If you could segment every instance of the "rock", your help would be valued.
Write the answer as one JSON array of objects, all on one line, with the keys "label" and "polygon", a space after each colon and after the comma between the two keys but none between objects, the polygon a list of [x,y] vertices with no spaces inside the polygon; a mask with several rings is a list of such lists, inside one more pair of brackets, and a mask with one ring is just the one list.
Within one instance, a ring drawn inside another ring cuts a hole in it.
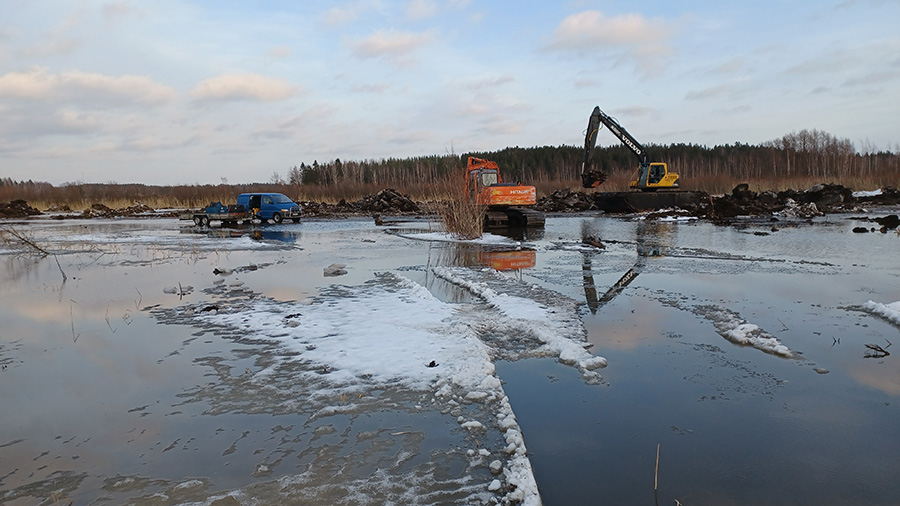
[{"label": "rock", "polygon": [[872,220],[881,225],[884,230],[890,230],[897,229],[900,224],[900,218],[897,214],[893,214],[880,218],[876,218]]},{"label": "rock", "polygon": [[757,198],[757,194],[749,189],[749,185],[746,183],[742,183],[733,188],[731,196],[735,199],[741,201],[746,201],[753,200]]},{"label": "rock", "polygon": [[333,263],[324,269],[324,276],[328,277],[332,277],[347,274],[346,266],[342,264]]},{"label": "rock", "polygon": [[856,202],[855,198],[852,194],[852,190],[841,185],[831,184],[818,184],[810,188],[802,194],[798,196],[798,201],[804,203],[814,203],[819,210],[831,210],[842,205]]},{"label": "rock", "polygon": [[788,199],[783,209],[775,214],[782,217],[809,218],[823,215],[823,213],[819,211],[815,203],[811,203],[799,204],[792,199]]}]

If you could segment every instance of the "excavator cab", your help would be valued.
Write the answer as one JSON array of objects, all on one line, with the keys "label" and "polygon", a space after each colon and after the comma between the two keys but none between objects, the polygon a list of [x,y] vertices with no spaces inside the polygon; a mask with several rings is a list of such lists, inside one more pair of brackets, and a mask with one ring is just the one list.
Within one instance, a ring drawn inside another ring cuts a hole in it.
[{"label": "excavator cab", "polygon": [[467,165],[467,192],[471,201],[481,205],[494,206],[528,206],[536,203],[536,195],[534,186],[526,186],[519,183],[507,183],[503,181],[497,163],[473,157],[469,157]]},{"label": "excavator cab", "polygon": [[654,191],[659,188],[679,188],[678,180],[679,176],[676,173],[668,171],[667,164],[662,162],[654,162],[646,165],[641,165],[638,170],[637,177],[629,182],[629,187],[635,189],[640,189],[644,191]]}]

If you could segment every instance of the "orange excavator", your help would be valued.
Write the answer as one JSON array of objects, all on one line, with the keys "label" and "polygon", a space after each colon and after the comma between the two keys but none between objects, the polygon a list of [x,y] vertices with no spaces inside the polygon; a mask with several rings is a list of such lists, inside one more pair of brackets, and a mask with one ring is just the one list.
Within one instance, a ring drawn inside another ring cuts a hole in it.
[{"label": "orange excavator", "polygon": [[467,164],[466,188],[469,201],[486,207],[485,220],[485,228],[508,227],[514,228],[543,227],[545,223],[545,217],[543,213],[523,206],[533,206],[536,202],[535,186],[527,186],[520,183],[503,182],[497,162],[469,156]]}]

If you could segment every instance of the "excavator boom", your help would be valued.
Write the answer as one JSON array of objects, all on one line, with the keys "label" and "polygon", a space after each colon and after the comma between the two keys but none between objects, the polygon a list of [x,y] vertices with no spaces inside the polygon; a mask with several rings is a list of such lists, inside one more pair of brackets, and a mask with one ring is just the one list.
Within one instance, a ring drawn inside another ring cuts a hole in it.
[{"label": "excavator boom", "polygon": [[590,118],[585,138],[585,147],[584,160],[582,168],[582,182],[584,188],[593,188],[598,186],[606,180],[606,175],[603,171],[591,168],[593,150],[596,145],[597,135],[602,125],[607,127],[610,131],[639,158],[638,177],[630,182],[630,187],[648,191],[654,190],[658,188],[678,188],[678,177],[676,173],[669,172],[665,163],[659,162],[651,163],[644,147],[624,128],[613,118],[602,111],[599,106],[595,106]]}]

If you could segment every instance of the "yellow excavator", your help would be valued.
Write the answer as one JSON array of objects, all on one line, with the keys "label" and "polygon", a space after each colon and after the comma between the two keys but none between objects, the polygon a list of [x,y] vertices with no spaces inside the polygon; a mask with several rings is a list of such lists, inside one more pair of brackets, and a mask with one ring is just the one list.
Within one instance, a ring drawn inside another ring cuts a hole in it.
[{"label": "yellow excavator", "polygon": [[636,176],[629,182],[629,187],[643,191],[654,191],[658,189],[673,189],[679,187],[677,174],[668,170],[667,164],[662,162],[650,162],[645,149],[638,141],[613,118],[607,115],[597,105],[591,114],[586,132],[584,160],[582,168],[582,183],[584,188],[595,188],[607,180],[606,174],[601,170],[592,168],[592,153],[597,141],[597,135],[603,124],[640,159],[640,164],[636,172]]}]

